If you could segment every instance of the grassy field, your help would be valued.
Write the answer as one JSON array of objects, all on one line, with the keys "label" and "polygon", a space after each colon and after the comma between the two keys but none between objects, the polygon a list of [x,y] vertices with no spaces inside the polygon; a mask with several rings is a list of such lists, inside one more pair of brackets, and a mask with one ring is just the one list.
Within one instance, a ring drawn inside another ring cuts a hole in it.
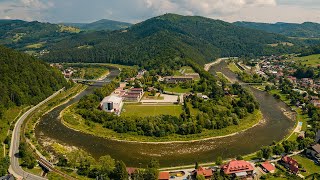
[{"label": "grassy field", "polygon": [[300,62],[304,65],[316,67],[319,65],[320,65],[320,54],[317,54],[308,56],[300,57],[296,57],[292,59],[295,61]]},{"label": "grassy field", "polygon": [[80,29],[79,28],[71,27],[72,26],[59,25],[60,29],[60,32],[66,32],[75,33],[79,33],[80,31]]},{"label": "grassy field", "polygon": [[224,75],[224,74],[220,72],[216,72],[216,76],[222,81],[224,81],[228,83],[232,82]]},{"label": "grassy field", "polygon": [[145,92],[142,99],[152,100],[150,99],[155,100],[162,100],[165,98],[158,93],[154,96],[152,96],[150,92]]},{"label": "grassy field", "polygon": [[170,92],[181,93],[187,93],[191,91],[192,89],[191,88],[185,89],[182,88],[178,85],[172,88],[170,87],[165,87],[164,91]]},{"label": "grassy field", "polygon": [[178,105],[162,105],[164,106],[158,105],[160,106],[154,105],[150,105],[132,104],[125,104],[123,108],[122,116],[139,116],[144,117],[148,116],[167,115],[180,116],[180,115],[182,112],[182,106]]},{"label": "grassy field", "polygon": [[98,67],[100,68],[93,68],[89,67],[91,68],[84,68],[84,78],[87,79],[95,79],[100,77],[109,73],[109,70],[105,68],[101,67],[102,68]]},{"label": "grassy field", "polygon": [[26,48],[31,49],[38,49],[44,46],[45,43],[34,43],[36,44],[31,44],[26,46]]},{"label": "grassy field", "polygon": [[179,76],[184,75],[184,73],[195,73],[195,72],[192,67],[188,66],[184,66],[179,69],[181,70],[176,71],[174,74],[174,75]]},{"label": "grassy field", "polygon": [[234,62],[232,62],[228,64],[228,68],[233,72],[237,73],[238,72],[242,72],[242,70],[238,68]]},{"label": "grassy field", "polygon": [[299,156],[301,155],[297,155],[292,157],[307,171],[305,172],[301,172],[302,175],[307,176],[315,173],[319,173],[320,171],[320,166],[315,164],[314,161],[311,160],[305,157]]}]

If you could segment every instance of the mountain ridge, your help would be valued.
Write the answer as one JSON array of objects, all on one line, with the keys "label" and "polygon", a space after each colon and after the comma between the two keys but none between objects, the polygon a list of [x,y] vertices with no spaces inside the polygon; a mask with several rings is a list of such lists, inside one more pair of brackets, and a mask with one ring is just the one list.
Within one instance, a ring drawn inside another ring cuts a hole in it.
[{"label": "mountain ridge", "polygon": [[[191,58],[199,64],[205,64],[215,58],[226,56],[241,56],[260,55],[267,54],[265,50],[269,51],[274,48],[267,46],[270,44],[284,42],[291,42],[294,41],[282,35],[240,27],[224,21],[197,16],[185,16],[174,14],[167,14],[155,17],[136,24],[124,30],[119,30],[111,32],[94,32],[83,34],[79,34],[53,45],[50,54],[45,57],[46,60],[56,62],[62,60],[55,57],[63,57],[62,59],[67,62],[100,62],[119,63],[131,65],[137,65],[149,67],[152,66],[167,66],[171,63],[177,63],[175,58]],[[286,51],[282,49],[290,47],[285,47],[279,50]]]},{"label": "mountain ridge", "polygon": [[268,23],[252,22],[242,21],[238,21],[233,23],[234,24],[243,27],[245,27],[253,29],[263,30],[269,32],[280,34],[291,37],[298,37],[313,38],[320,37],[320,24],[318,23],[313,22],[293,23],[280,22],[274,23]]},{"label": "mountain ridge", "polygon": [[100,19],[100,20],[89,23],[59,23],[61,24],[69,26],[71,26],[79,28],[82,30],[108,30],[112,31],[115,30],[124,29],[129,27],[133,24],[129,23],[120,21],[111,20],[107,19]]}]

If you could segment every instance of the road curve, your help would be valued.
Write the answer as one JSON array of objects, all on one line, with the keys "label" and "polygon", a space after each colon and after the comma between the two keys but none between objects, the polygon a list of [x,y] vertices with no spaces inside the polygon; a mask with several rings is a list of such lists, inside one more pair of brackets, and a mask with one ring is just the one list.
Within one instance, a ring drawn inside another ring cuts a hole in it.
[{"label": "road curve", "polygon": [[9,153],[10,161],[9,173],[13,174],[17,179],[21,179],[40,180],[44,180],[45,178],[26,172],[23,170],[19,163],[19,158],[17,157],[19,150],[20,138],[21,126],[26,118],[36,109],[56,96],[64,90],[66,88],[62,88],[62,89],[56,92],[52,95],[46,99],[30,109],[19,118],[14,127],[12,135],[10,149]]}]

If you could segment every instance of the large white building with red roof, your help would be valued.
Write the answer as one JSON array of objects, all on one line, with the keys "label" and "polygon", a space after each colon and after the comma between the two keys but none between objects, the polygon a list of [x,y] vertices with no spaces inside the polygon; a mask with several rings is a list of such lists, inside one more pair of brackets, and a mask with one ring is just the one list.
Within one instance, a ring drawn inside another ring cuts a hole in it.
[{"label": "large white building with red roof", "polygon": [[254,173],[253,174],[254,169],[253,165],[246,161],[242,160],[233,160],[222,166],[222,171],[223,169],[224,174],[229,175],[235,177],[244,178],[248,178],[253,177]]}]

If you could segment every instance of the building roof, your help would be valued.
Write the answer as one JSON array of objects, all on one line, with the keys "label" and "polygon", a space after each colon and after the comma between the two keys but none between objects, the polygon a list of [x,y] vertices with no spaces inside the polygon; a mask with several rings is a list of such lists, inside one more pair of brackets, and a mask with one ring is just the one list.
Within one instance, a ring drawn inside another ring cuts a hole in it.
[{"label": "building roof", "polygon": [[281,160],[290,166],[289,167],[289,168],[291,172],[296,173],[299,171],[298,162],[292,158],[288,156],[283,156]]},{"label": "building roof", "polygon": [[203,175],[205,177],[211,177],[213,174],[212,169],[206,169],[200,166],[196,171],[197,175]]},{"label": "building roof", "polygon": [[143,89],[141,88],[133,88],[129,90],[133,91],[143,91]]},{"label": "building roof", "polygon": [[269,172],[276,170],[275,169],[275,168],[270,162],[266,161],[267,162],[261,163],[261,166],[267,170]]},{"label": "building roof", "polygon": [[223,166],[224,173],[226,174],[230,174],[242,172],[253,171],[254,169],[252,165],[250,163],[243,160],[233,160],[231,161],[227,164]]},{"label": "building roof", "polygon": [[312,146],[312,149],[318,153],[320,153],[320,144],[315,144],[317,145]]},{"label": "building roof", "polygon": [[140,94],[127,94],[129,95],[125,95],[125,97],[130,98],[136,98],[140,97]]},{"label": "building roof", "polygon": [[170,179],[170,175],[169,172],[159,172],[158,179],[161,180],[169,180]]},{"label": "building roof", "polygon": [[105,97],[101,102],[101,104],[109,102],[117,103],[121,103],[122,102],[122,98],[114,95],[112,95]]}]

